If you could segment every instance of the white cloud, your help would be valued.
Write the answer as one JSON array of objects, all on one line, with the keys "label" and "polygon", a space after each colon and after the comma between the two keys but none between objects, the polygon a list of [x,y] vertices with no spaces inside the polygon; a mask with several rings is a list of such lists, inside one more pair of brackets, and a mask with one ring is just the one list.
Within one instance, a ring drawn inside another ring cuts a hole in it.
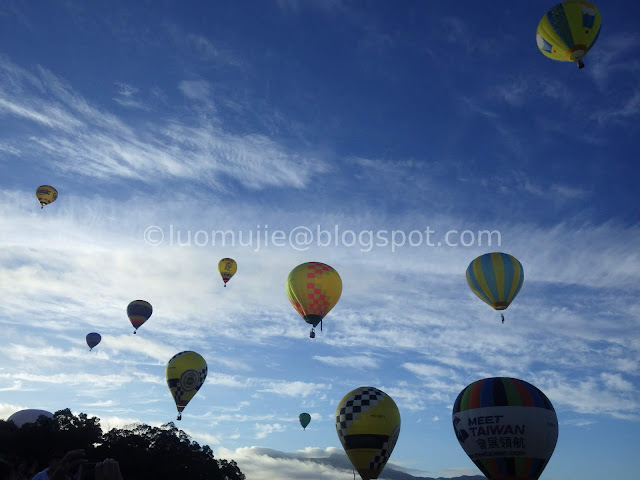
[{"label": "white cloud", "polygon": [[[188,124],[173,120],[158,122],[149,121],[145,126],[127,124],[114,115],[92,106],[53,74],[41,68],[33,76],[5,60],[0,62],[0,111],[25,121],[25,126],[35,123],[48,128],[33,130],[29,149],[65,161],[52,163],[60,170],[95,178],[125,178],[149,182],[164,178],[179,178],[200,181],[211,186],[222,186],[228,177],[252,189],[260,189],[267,186],[300,188],[308,184],[314,174],[325,171],[327,167],[321,159],[289,152],[274,140],[258,133],[238,135],[223,130],[213,123],[205,121]],[[199,98],[207,92],[206,83],[185,82],[180,86],[187,94]],[[133,89],[128,87],[120,97],[123,102],[132,102]],[[7,90],[9,81],[17,85],[21,91],[19,96]]]},{"label": "white cloud", "polygon": [[138,89],[134,87],[127,84],[117,83],[118,90],[116,96],[112,99],[116,102],[122,106],[141,110],[150,110],[150,107],[137,98]]},{"label": "white cloud", "polygon": [[21,155],[21,150],[7,143],[0,141],[0,153],[4,152],[5,153],[10,155],[19,156]]},{"label": "white cloud", "polygon": [[180,82],[179,86],[179,90],[189,99],[205,101],[209,100],[211,86],[209,82],[202,80],[187,81],[185,80]]},{"label": "white cloud", "polygon": [[104,401],[100,401],[89,403],[84,404],[83,406],[86,407],[110,407],[118,405],[118,402],[117,402],[113,400],[106,400]]},{"label": "white cloud", "polygon": [[324,384],[318,384],[299,381],[276,381],[272,382],[269,382],[262,388],[257,391],[274,393],[280,395],[299,398],[300,397],[306,397],[315,393],[322,392],[326,390],[328,386]]},{"label": "white cloud", "polygon": [[636,34],[631,34],[621,31],[617,32],[612,32],[608,35],[599,37],[598,41],[585,59],[585,63],[588,67],[587,72],[594,80],[601,90],[605,90],[609,85],[612,77],[622,74],[627,76],[631,73],[640,71],[640,62],[634,59],[632,52],[636,50],[640,44],[640,37]]},{"label": "white cloud", "polygon": [[314,355],[313,359],[327,365],[352,369],[373,369],[378,368],[380,364],[379,360],[368,355],[344,357],[335,357]]},{"label": "white cloud", "polygon": [[24,390],[23,383],[20,381],[14,381],[11,386],[5,387],[0,387],[0,392],[7,391],[22,391]]},{"label": "white cloud", "polygon": [[286,431],[287,427],[278,423],[274,424],[259,424],[255,423],[256,434],[256,438],[259,439],[264,438],[272,433],[277,432],[282,432]]},{"label": "white cloud", "polygon": [[603,372],[600,376],[603,382],[609,389],[616,390],[622,392],[633,392],[635,388],[632,383],[622,378],[621,374],[609,374]]}]

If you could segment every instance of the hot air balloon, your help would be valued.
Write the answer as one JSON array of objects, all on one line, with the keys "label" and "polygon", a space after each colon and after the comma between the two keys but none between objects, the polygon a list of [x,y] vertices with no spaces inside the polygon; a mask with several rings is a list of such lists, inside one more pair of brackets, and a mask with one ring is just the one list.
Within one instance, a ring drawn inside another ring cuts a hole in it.
[{"label": "hot air balloon", "polygon": [[43,416],[47,418],[52,419],[54,415],[52,413],[44,410],[36,409],[25,409],[16,412],[11,415],[6,422],[13,421],[19,429],[23,425],[29,423],[35,423],[40,416]]},{"label": "hot air balloon", "polygon": [[555,6],[544,15],[538,25],[536,33],[536,40],[538,47],[543,54],[551,59],[559,61],[576,62],[579,68],[584,68],[583,58],[596,42],[600,32],[601,22],[601,16],[595,5],[587,1],[581,0],[567,0]]},{"label": "hot air balloon", "polygon": [[218,271],[221,276],[224,283],[225,288],[227,283],[237,271],[237,263],[233,259],[229,258],[224,258],[218,262]]},{"label": "hot air balloon", "polygon": [[99,344],[101,340],[101,336],[99,333],[93,332],[88,334],[87,333],[86,340],[87,344],[90,348],[91,352],[92,348]]},{"label": "hot air balloon", "polygon": [[523,267],[515,257],[504,253],[487,253],[473,260],[468,267],[466,273],[467,282],[471,289],[477,296],[496,310],[505,310],[516,296],[522,287],[524,278]]},{"label": "hot air balloon", "polygon": [[452,417],[455,434],[462,448],[486,477],[491,480],[534,480],[539,478],[553,453],[558,437],[558,423],[556,413],[549,399],[536,387],[522,380],[505,377],[495,377],[478,380],[472,383],[460,392],[454,404]]},{"label": "hot air balloon", "polygon": [[306,425],[307,427],[311,420],[311,416],[307,413],[302,413],[299,415],[299,419],[300,423],[304,430],[306,430]]},{"label": "hot air balloon", "polygon": [[135,327],[134,334],[137,333],[137,329],[149,319],[152,314],[153,310],[151,304],[144,300],[134,300],[128,305],[127,310],[127,314],[131,323]]},{"label": "hot air balloon", "polygon": [[399,435],[401,422],[399,410],[392,398],[377,388],[369,387],[360,387],[346,394],[337,406],[336,413],[336,429],[341,442],[351,462],[363,480],[377,479],[384,468],[393,450]]},{"label": "hot air balloon", "polygon": [[197,353],[192,351],[183,351],[173,356],[168,363],[166,369],[166,380],[179,412],[177,420],[181,420],[182,412],[187,405],[204,383],[207,375],[207,365],[205,359]]},{"label": "hot air balloon", "polygon": [[288,276],[286,284],[286,290],[289,300],[295,309],[306,322],[312,325],[310,337],[315,338],[315,327],[320,323],[322,331],[322,320],[336,304],[341,296],[342,288],[342,282],[339,273],[328,265],[320,262],[307,262],[295,267]]},{"label": "hot air balloon", "polygon": [[46,205],[50,204],[56,200],[58,196],[58,192],[54,187],[47,185],[42,185],[37,188],[36,192],[36,196],[41,205],[41,209]]}]

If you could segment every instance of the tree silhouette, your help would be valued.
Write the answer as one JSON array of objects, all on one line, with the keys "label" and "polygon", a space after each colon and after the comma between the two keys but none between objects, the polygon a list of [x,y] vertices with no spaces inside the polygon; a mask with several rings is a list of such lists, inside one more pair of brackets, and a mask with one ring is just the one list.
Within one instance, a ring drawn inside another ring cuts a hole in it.
[{"label": "tree silhouette", "polygon": [[30,479],[34,473],[47,467],[51,461],[61,458],[67,451],[83,448],[90,462],[97,462],[107,458],[115,458],[119,463],[124,480],[154,480],[174,478],[188,478],[192,480],[246,480],[235,461],[217,460],[209,446],[202,447],[171,422],[160,427],[154,427],[144,424],[137,425],[131,429],[113,429],[103,434],[97,417],[88,418],[86,414],[74,415],[67,409],[56,412],[53,419],[41,417],[34,423],[28,423],[19,428],[12,422],[0,421],[0,457],[6,465],[12,465],[17,479]]}]

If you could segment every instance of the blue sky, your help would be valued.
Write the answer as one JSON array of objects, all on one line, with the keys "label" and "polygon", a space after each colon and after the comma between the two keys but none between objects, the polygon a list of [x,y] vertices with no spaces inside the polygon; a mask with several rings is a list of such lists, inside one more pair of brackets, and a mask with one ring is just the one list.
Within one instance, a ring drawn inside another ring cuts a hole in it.
[{"label": "blue sky", "polygon": [[[535,26],[552,2],[369,2],[284,0],[280,1],[180,2],[3,2],[0,6],[0,344],[0,419],[22,408],[68,409],[99,416],[107,428],[139,421],[156,425],[175,420],[176,411],[163,375],[167,361],[178,351],[195,350],[207,359],[210,374],[178,425],[221,458],[235,459],[248,478],[297,479],[353,478],[351,472],[303,460],[342,453],[332,417],[342,395],[363,384],[377,387],[393,396],[401,411],[403,429],[388,466],[424,476],[452,476],[479,472],[457,443],[450,421],[452,404],[461,388],[485,376],[514,376],[539,386],[556,406],[560,427],[558,443],[543,480],[635,479],[639,468],[635,433],[639,425],[640,305],[640,204],[637,199],[640,86],[638,6],[632,1],[597,4],[603,19],[602,32],[583,69],[543,57],[535,43]],[[337,269],[343,280],[343,295],[314,340],[286,297],[284,283],[289,270],[306,261],[323,261]],[[506,251],[524,264],[525,285],[506,313],[506,324],[469,290],[464,275],[470,260],[489,251]],[[295,240],[303,227],[328,232],[308,244],[258,245],[255,236],[280,230]],[[151,301],[155,313],[134,337],[124,310],[137,297]],[[229,256],[238,261],[238,272],[225,290],[216,270],[218,259]],[[61,196],[41,211],[33,192],[41,184],[55,185]],[[236,246],[213,244],[214,230],[234,231]],[[102,343],[89,353],[83,337],[91,330],[102,333]],[[144,235],[152,225],[163,230],[164,241],[151,246]],[[312,423],[303,432],[296,417],[304,410],[312,414]],[[492,245],[475,241],[483,230],[495,232]],[[239,232],[253,234],[253,245],[239,246]]]}]

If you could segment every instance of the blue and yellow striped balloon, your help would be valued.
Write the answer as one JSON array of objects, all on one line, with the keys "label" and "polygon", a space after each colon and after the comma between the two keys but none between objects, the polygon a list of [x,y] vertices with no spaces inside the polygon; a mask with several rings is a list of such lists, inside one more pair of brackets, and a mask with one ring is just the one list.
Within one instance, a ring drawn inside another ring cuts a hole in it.
[{"label": "blue and yellow striped balloon", "polygon": [[567,0],[555,6],[544,15],[538,25],[536,33],[536,40],[538,47],[543,54],[549,58],[559,61],[577,62],[580,69],[584,66],[582,59],[596,42],[600,32],[601,22],[601,16],[594,4],[584,0]]},{"label": "blue and yellow striped balloon", "polygon": [[523,268],[520,262],[514,257],[508,254],[495,252],[482,255],[471,262],[466,271],[466,279],[471,289],[477,296],[496,310],[505,310],[513,300],[521,289],[524,278]]}]

